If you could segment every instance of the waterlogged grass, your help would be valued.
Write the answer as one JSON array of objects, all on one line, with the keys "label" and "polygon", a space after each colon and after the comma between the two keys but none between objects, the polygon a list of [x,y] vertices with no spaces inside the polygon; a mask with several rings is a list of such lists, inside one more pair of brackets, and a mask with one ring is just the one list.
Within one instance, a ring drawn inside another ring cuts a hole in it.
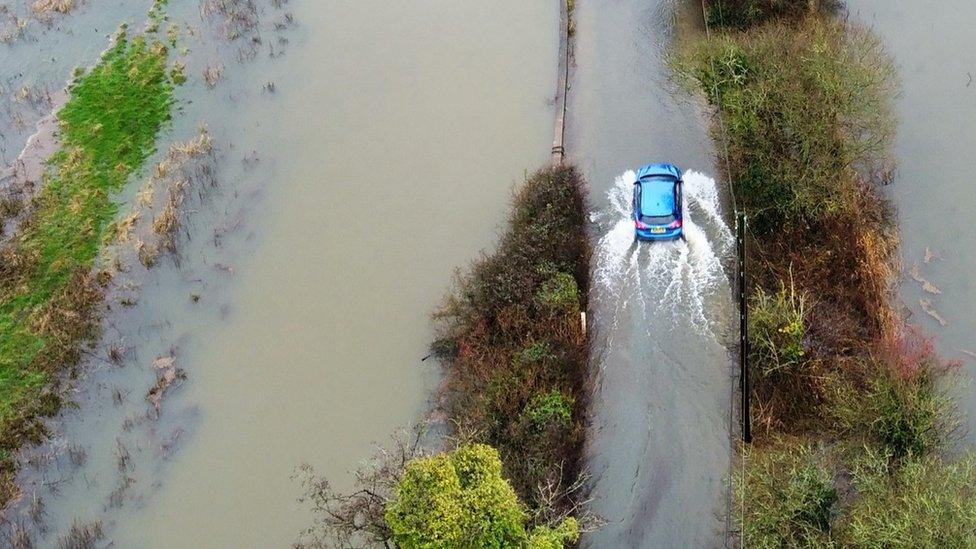
[{"label": "waterlogged grass", "polygon": [[840,539],[844,540],[846,546],[858,547],[913,548],[951,548],[976,547],[976,462],[971,456],[956,463],[947,464],[937,457],[914,459],[893,466],[886,455],[870,455],[854,469],[853,484],[859,496],[854,502],[838,528]]},{"label": "waterlogged grass", "polygon": [[58,396],[46,389],[59,370],[77,360],[81,341],[94,334],[93,309],[99,295],[91,270],[105,231],[117,210],[111,198],[153,151],[156,135],[170,116],[173,85],[167,73],[167,48],[160,42],[142,37],[129,38],[121,31],[116,43],[90,72],[79,76],[70,88],[70,98],[59,114],[62,148],[50,158],[41,193],[34,199],[25,222],[2,250],[0,260],[0,450],[6,454],[41,434],[35,416],[53,414],[58,408]]},{"label": "waterlogged grass", "polygon": [[745,450],[749,467],[735,476],[734,483],[737,499],[743,502],[741,535],[743,547],[767,548],[772,549],[786,547],[825,547],[833,545],[830,530],[832,508],[838,500],[838,493],[834,485],[833,473],[824,456],[803,440],[788,440],[784,439],[758,451]]}]

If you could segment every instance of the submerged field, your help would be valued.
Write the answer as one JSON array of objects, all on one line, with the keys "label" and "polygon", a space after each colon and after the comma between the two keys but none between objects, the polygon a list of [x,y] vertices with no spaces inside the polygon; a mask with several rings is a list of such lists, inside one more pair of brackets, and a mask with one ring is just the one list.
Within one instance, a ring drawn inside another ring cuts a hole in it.
[{"label": "submerged field", "polygon": [[61,401],[55,381],[80,358],[81,344],[95,335],[95,315],[103,281],[92,270],[106,231],[117,212],[112,193],[119,191],[153,151],[157,133],[170,116],[173,85],[166,44],[150,36],[130,36],[120,30],[113,45],[91,71],[79,72],[69,88],[70,98],[58,114],[61,148],[50,158],[40,193],[25,202],[7,197],[3,211],[17,221],[18,229],[0,249],[0,449],[4,478],[0,502],[11,497],[12,453],[26,442],[36,442],[45,430],[38,419],[56,413]]},{"label": "submerged field", "polygon": [[976,502],[971,487],[976,481],[971,457],[957,463],[943,456],[954,426],[953,408],[937,387],[953,368],[935,355],[930,339],[900,317],[894,295],[898,238],[892,209],[880,187],[889,181],[892,167],[888,149],[894,129],[890,108],[898,80],[881,44],[869,31],[833,16],[831,3],[722,0],[710,2],[706,13],[713,31],[676,55],[675,66],[718,110],[714,133],[738,206],[750,216],[749,251],[752,278],[749,333],[755,445],[741,448],[746,462],[734,480],[742,521],[738,528],[744,544],[757,547],[808,546],[961,547],[976,544]]}]

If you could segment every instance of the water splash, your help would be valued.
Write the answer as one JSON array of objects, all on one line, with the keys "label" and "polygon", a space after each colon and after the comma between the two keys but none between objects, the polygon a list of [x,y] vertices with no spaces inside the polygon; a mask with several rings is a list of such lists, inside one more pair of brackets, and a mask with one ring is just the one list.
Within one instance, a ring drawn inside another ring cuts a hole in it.
[{"label": "water splash", "polygon": [[608,194],[609,207],[593,215],[592,219],[606,229],[597,246],[595,279],[597,291],[625,305],[635,300],[647,316],[670,315],[674,323],[687,324],[702,331],[711,331],[714,304],[728,287],[722,261],[732,250],[734,242],[733,235],[721,216],[718,190],[713,179],[699,172],[689,171],[684,176],[684,239],[671,242],[635,242],[631,203],[635,173],[628,170],[616,178]]}]

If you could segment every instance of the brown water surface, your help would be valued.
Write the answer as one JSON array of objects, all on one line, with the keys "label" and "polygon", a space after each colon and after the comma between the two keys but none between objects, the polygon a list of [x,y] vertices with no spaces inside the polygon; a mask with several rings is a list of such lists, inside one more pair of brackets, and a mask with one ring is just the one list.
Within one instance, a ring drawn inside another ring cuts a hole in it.
[{"label": "brown water surface", "polygon": [[[191,52],[188,84],[179,91],[181,109],[164,140],[193,133],[200,122],[211,126],[222,164],[219,188],[191,212],[178,264],[166,260],[142,286],[137,306],[118,313],[106,327],[107,341],[124,340],[130,349],[122,369],[97,364],[80,393],[81,409],[66,411],[50,444],[48,465],[25,469],[27,494],[44,498],[46,523],[39,539],[51,545],[75,520],[102,520],[108,539],[121,547],[268,547],[289,545],[312,520],[307,509],[296,501],[302,489],[290,476],[307,460],[339,488],[349,488],[358,463],[396,430],[422,418],[438,378],[436,364],[422,362],[432,336],[429,314],[452,284],[452,273],[495,244],[515,184],[549,158],[556,74],[558,2],[493,2],[345,0],[294,0],[277,8],[259,2],[264,32],[257,58],[238,67],[231,52],[211,51],[196,32],[185,40]],[[153,359],[172,354],[189,375],[186,384],[166,398],[160,418],[145,415],[144,393],[154,378]],[[170,2],[171,18],[205,28],[196,2]],[[204,66],[223,64],[225,77],[210,91],[198,80]],[[64,449],[82,447],[88,455],[81,466],[68,464]]]},{"label": "brown water surface", "polygon": [[[944,356],[962,362],[962,375],[952,379],[951,393],[957,398],[964,426],[963,438],[968,446],[976,445],[976,387],[972,381],[976,371],[976,285],[976,222],[976,193],[973,188],[976,133],[976,34],[972,31],[976,18],[976,4],[968,0],[948,0],[935,4],[906,0],[847,0],[851,16],[875,29],[898,66],[903,91],[897,99],[898,133],[894,149],[899,167],[890,191],[898,210],[905,275],[900,293],[915,322],[934,335]],[[929,303],[929,309],[944,320],[944,325],[924,311],[922,301]],[[932,284],[927,291],[910,273]]]}]

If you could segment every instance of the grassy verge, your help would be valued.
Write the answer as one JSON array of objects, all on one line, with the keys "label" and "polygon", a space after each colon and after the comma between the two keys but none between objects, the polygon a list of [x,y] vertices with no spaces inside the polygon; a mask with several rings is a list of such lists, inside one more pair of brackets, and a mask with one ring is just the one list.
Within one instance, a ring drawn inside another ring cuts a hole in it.
[{"label": "grassy verge", "polygon": [[755,447],[744,449],[747,465],[735,478],[743,518],[740,531],[746,546],[764,547],[852,545],[878,547],[973,546],[976,515],[971,462],[949,463],[939,457],[952,426],[951,408],[936,386],[949,367],[934,354],[930,340],[904,322],[894,309],[895,258],[898,240],[890,206],[879,189],[890,171],[887,155],[894,124],[889,104],[896,90],[894,70],[877,39],[869,31],[833,17],[825,3],[803,0],[713,0],[706,13],[714,27],[712,34],[691,43],[675,56],[675,68],[706,96],[718,113],[713,133],[728,161],[726,166],[737,204],[751,217],[750,262],[753,279],[749,309]]},{"label": "grassy verge", "polygon": [[70,88],[70,99],[59,113],[61,149],[50,158],[43,189],[29,206],[29,213],[17,232],[0,249],[0,456],[3,473],[0,504],[13,495],[11,454],[24,443],[36,441],[44,434],[38,418],[56,413],[61,401],[52,385],[59,373],[79,360],[82,343],[95,335],[95,311],[102,294],[92,268],[106,229],[117,211],[111,197],[152,153],[157,133],[170,116],[173,86],[167,73],[167,49],[161,42],[143,37],[128,38],[122,31],[113,46],[90,72],[78,76]]}]

